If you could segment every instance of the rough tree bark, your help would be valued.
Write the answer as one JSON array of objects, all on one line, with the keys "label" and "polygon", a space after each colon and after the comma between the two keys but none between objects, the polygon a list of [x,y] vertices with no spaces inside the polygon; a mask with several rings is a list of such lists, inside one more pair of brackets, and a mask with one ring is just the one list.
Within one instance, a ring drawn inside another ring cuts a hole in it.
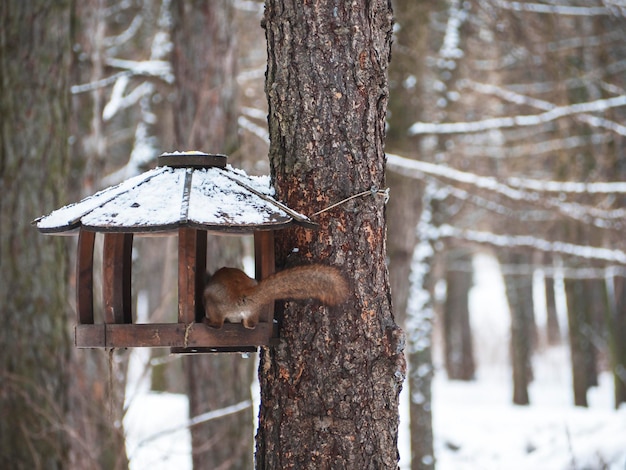
[{"label": "rough tree bark", "polygon": [[[206,1],[186,0],[172,4],[174,54],[173,59],[177,88],[174,117],[176,148],[228,154],[236,147],[237,137],[236,35],[234,30],[233,7],[230,0]],[[254,374],[254,361],[234,354],[192,356],[184,358],[188,387],[190,417],[251,400],[251,385]],[[253,445],[253,420],[251,406],[241,411],[191,428],[193,466],[197,469],[248,469],[252,467]],[[223,265],[241,267],[243,250],[240,238],[209,237],[207,249],[209,270],[213,272]]]},{"label": "rough tree bark", "polygon": [[384,188],[384,123],[388,94],[387,75],[392,29],[392,12],[388,0],[360,0],[350,3],[267,0],[264,20],[268,51],[266,86],[269,104],[270,161],[278,198],[307,215],[363,191],[368,192],[314,218],[321,225],[317,231],[297,229],[282,231],[277,240],[277,264],[281,267],[318,261],[339,266],[351,283],[350,299],[340,307],[326,308],[315,302],[290,302],[276,312],[281,325],[281,345],[262,350],[260,367],[261,403],[255,466],[260,469],[370,469],[397,468],[398,397],[404,376],[403,335],[393,320],[386,265],[384,198],[369,191]]},{"label": "rough tree bark", "polygon": [[67,296],[68,252],[65,240],[40,235],[30,224],[33,219],[65,203],[69,157],[69,78],[71,51],[71,2],[24,2],[17,0],[0,3],[0,210],[0,316],[2,323],[0,336],[0,467],[20,469],[35,468],[58,469],[65,467],[69,449],[69,436],[66,419],[68,404],[68,371],[70,340],[67,328]]}]

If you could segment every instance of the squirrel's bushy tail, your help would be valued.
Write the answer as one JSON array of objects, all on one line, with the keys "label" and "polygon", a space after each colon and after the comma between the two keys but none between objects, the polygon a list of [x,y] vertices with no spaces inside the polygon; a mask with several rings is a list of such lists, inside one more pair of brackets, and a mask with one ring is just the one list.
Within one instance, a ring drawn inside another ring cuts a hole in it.
[{"label": "squirrel's bushy tail", "polygon": [[317,299],[328,305],[336,305],[342,303],[348,297],[348,284],[338,269],[328,266],[315,264],[286,269],[270,276],[260,282],[254,295],[259,302],[264,304],[279,299]]}]

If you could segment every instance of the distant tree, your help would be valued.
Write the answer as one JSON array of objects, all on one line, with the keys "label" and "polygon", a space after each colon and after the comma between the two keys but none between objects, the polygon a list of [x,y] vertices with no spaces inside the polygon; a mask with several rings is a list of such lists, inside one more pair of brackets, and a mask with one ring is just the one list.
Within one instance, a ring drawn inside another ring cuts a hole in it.
[{"label": "distant tree", "polygon": [[592,330],[590,319],[591,306],[589,297],[590,293],[584,279],[566,279],[565,286],[566,291],[569,329],[569,337],[572,371],[574,402],[576,406],[588,407],[587,392],[597,379],[595,369],[595,359],[596,355],[593,346],[591,334]]},{"label": "distant tree", "polygon": [[609,344],[611,352],[611,366],[614,378],[614,387],[615,407],[618,408],[621,404],[626,403],[626,341],[623,340],[626,338],[626,279],[622,276],[614,276],[611,280],[610,287],[608,290],[609,303],[608,318]]},{"label": "distant tree", "polygon": [[325,0],[317,2],[289,2],[282,0],[267,0],[264,21],[268,51],[266,88],[269,104],[270,162],[278,199],[308,215],[366,190],[367,194],[314,217],[321,227],[313,231],[298,228],[282,231],[276,244],[279,267],[317,261],[339,266],[349,280],[352,292],[348,301],[339,307],[325,308],[314,302],[279,304],[276,314],[280,325],[281,345],[262,349],[260,366],[261,406],[257,441],[256,464],[257,469],[296,468],[374,469],[397,468],[398,397],[405,372],[402,332],[393,321],[384,246],[384,198],[375,191],[384,188],[384,124],[388,94],[387,75],[392,29],[392,11],[387,0],[361,1],[341,5]]},{"label": "distant tree", "polygon": [[554,279],[553,277],[546,277],[545,280],[546,313],[547,319],[546,323],[547,335],[547,341],[548,345],[553,346],[561,344],[562,340],[561,333],[561,329],[557,315]]},{"label": "distant tree", "polygon": [[68,246],[63,239],[42,236],[29,222],[66,202],[70,156],[68,145],[70,112],[69,88],[72,38],[72,2],[5,1],[0,3],[0,77],[0,108],[2,115],[0,130],[0,231],[0,317],[2,321],[0,336],[0,467],[19,469],[43,468],[50,469],[66,468],[70,451],[70,430],[67,425],[69,374],[70,339],[67,327],[68,299]]},{"label": "distant tree", "polygon": [[446,297],[443,309],[443,324],[445,349],[445,365],[448,376],[450,380],[473,380],[475,376],[475,365],[469,307],[469,291],[472,285],[471,255],[466,249],[450,248],[447,253],[446,264]]},{"label": "distant tree", "polygon": [[[425,183],[393,169],[386,173],[391,195],[386,212],[388,222],[387,245],[394,316],[407,333],[407,356],[409,367],[407,386],[410,399],[411,468],[415,470],[433,468],[435,463],[433,444],[431,406],[431,382],[434,371],[431,354],[432,318],[425,314],[432,305],[430,277],[412,271],[415,250],[419,242],[428,244],[428,240],[417,240],[418,224],[421,218]],[[397,25],[392,50],[392,59],[389,70],[390,91],[388,121],[389,125],[385,148],[388,153],[395,153],[408,157],[423,159],[431,156],[420,150],[421,138],[409,135],[408,130],[413,122],[427,118],[428,112],[425,104],[429,89],[427,74],[427,62],[430,50],[432,31],[429,27],[431,14],[441,2],[437,0],[432,1],[394,0],[393,5]],[[427,295],[425,301],[418,306],[419,312],[413,312],[415,317],[409,321],[407,307],[412,286],[411,279],[423,285],[412,287]],[[433,259],[422,260],[419,253],[417,264],[422,267]],[[428,337],[421,339],[420,331]]]},{"label": "distant tree", "polygon": [[[510,344],[513,386],[513,403],[519,405],[526,405],[530,404],[528,389],[533,377],[531,357],[534,347],[534,315],[532,281],[532,276],[528,274],[506,273],[504,277],[507,298],[511,315],[511,339]],[[502,264],[509,267],[529,265],[530,257],[528,253],[520,252],[502,252],[498,255]]]},{"label": "distant tree", "polygon": [[[232,2],[228,0],[204,1],[187,0],[172,3],[173,33],[173,63],[176,85],[173,119],[176,148],[230,154],[236,149],[238,131],[237,122],[237,45]],[[245,402],[251,402],[251,386],[254,375],[254,361],[235,354],[209,354],[187,356],[184,362],[188,386],[190,418],[206,412]],[[193,464],[195,469],[237,469],[246,470],[252,467],[254,433],[251,404],[243,411],[191,427]],[[209,271],[214,272],[222,266],[242,267],[243,247],[240,238],[210,237],[207,249]]]}]

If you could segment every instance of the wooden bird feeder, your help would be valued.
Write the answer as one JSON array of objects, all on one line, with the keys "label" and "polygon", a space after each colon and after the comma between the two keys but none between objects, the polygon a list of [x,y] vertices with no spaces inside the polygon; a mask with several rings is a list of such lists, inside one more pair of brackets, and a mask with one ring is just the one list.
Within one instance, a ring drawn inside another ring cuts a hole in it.
[{"label": "wooden bird feeder", "polygon": [[[271,197],[269,186],[228,165],[226,156],[194,152],[176,152],[159,156],[158,167],[86,198],[80,202],[63,207],[34,221],[41,233],[62,235],[78,233],[76,268],[77,287],[76,292],[77,324],[75,330],[75,345],[80,348],[168,347],[175,353],[224,352],[253,352],[258,346],[271,344],[276,335],[273,319],[273,305],[267,308],[255,329],[246,329],[239,323],[225,323],[221,329],[214,329],[200,322],[204,316],[203,297],[207,252],[207,232],[243,234],[254,234],[255,276],[259,280],[275,272],[274,232],[295,223],[307,226],[314,226],[309,219],[288,208]],[[178,322],[139,324],[133,322],[131,287],[131,256],[134,236],[178,233]],[[93,259],[96,232],[104,233],[103,254],[103,324],[94,323]]]}]

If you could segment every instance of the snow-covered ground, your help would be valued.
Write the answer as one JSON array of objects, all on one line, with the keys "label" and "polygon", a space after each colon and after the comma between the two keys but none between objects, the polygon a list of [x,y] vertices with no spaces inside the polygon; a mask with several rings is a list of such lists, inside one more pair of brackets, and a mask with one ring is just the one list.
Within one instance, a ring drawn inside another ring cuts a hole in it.
[{"label": "snow-covered ground", "polygon": [[[504,290],[495,260],[487,255],[476,258],[477,276],[469,298],[479,366],[476,382],[451,382],[439,368],[433,384],[433,426],[438,470],[626,470],[626,406],[617,411],[613,410],[612,379],[607,373],[600,376],[600,385],[588,391],[589,408],[572,407],[571,376],[567,347],[549,348],[535,357],[533,363],[535,379],[530,389],[531,405],[523,407],[511,405],[511,380],[508,364],[508,312],[503,297]],[[190,438],[186,428],[188,403],[184,395],[150,393],[140,380],[129,385],[130,405],[124,423],[128,434],[127,445],[132,470],[191,469]],[[407,401],[403,393],[400,442],[401,468],[408,468]],[[134,356],[136,371],[141,370],[141,352]]]},{"label": "snow-covered ground", "polygon": [[607,373],[601,376],[601,385],[589,392],[589,409],[573,407],[569,383],[562,380],[565,375],[556,370],[552,376],[548,367],[536,371],[539,375],[530,389],[532,405],[527,407],[511,405],[511,386],[497,373],[489,374],[472,383],[451,382],[439,375],[433,386],[433,419],[437,468],[447,470],[507,469],[512,470],[605,469],[626,470],[626,408],[615,411],[612,406],[612,380]]}]

